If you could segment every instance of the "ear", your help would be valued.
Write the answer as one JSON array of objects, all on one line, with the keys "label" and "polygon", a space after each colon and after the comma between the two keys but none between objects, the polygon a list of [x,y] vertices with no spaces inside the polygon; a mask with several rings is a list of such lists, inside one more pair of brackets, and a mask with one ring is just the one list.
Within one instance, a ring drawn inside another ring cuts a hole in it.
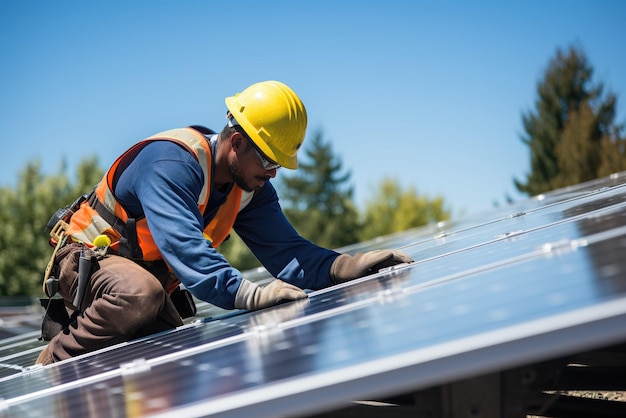
[{"label": "ear", "polygon": [[231,135],[230,140],[231,146],[233,150],[238,151],[240,150],[243,145],[244,139],[243,135],[238,132],[236,132]]}]

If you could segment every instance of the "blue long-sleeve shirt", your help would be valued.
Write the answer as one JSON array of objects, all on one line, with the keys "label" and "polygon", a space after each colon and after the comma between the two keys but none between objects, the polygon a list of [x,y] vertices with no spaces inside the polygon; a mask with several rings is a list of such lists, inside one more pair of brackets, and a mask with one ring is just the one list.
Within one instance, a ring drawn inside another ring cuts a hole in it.
[{"label": "blue long-sleeve shirt", "polygon": [[[116,183],[114,193],[131,217],[145,217],[155,242],[165,260],[182,283],[198,298],[226,309],[234,309],[234,298],[243,278],[241,272],[232,266],[203,236],[203,230],[219,207],[226,200],[226,194],[213,187],[204,218],[198,208],[198,197],[203,187],[203,173],[200,165],[193,155],[182,147],[170,141],[155,141],[143,148],[123,172]],[[250,202],[237,216],[234,229],[264,266],[273,276],[304,289],[319,289],[331,285],[329,274],[331,264],[339,254],[334,251],[317,246],[299,235],[286,219],[281,209],[274,187],[268,182],[256,192]]]}]

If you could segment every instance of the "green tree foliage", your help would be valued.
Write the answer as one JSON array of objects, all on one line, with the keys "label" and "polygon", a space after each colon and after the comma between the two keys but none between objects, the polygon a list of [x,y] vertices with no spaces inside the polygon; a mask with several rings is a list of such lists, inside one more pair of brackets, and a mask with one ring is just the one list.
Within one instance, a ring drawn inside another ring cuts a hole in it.
[{"label": "green tree foliage", "polygon": [[57,174],[49,176],[42,175],[39,162],[28,163],[26,167],[19,175],[17,187],[0,187],[0,258],[0,296],[31,295],[41,293],[41,282],[44,270],[52,251],[48,243],[49,235],[45,230],[45,226],[50,217],[57,209],[72,203],[79,195],[90,191],[102,176],[103,170],[98,167],[97,157],[82,160],[77,169],[77,180],[72,183],[64,173],[65,169],[63,165]]},{"label": "green tree foliage", "polygon": [[556,147],[555,153],[557,157],[559,173],[551,182],[552,188],[559,188],[605,176],[618,171],[626,170],[625,140],[619,138],[619,129],[614,127],[612,131],[599,130],[597,116],[587,101],[583,102],[578,110],[570,110],[570,117],[563,131],[561,142]]},{"label": "green tree foliage", "polygon": [[385,178],[380,183],[377,193],[367,201],[364,216],[364,224],[360,236],[360,240],[368,240],[376,237],[406,230],[411,228],[449,219],[450,213],[445,207],[444,199],[440,196],[433,199],[418,194],[415,188],[403,189],[397,180]]},{"label": "green tree foliage", "polygon": [[340,158],[334,154],[330,143],[324,139],[323,132],[319,129],[306,144],[304,158],[300,158],[298,170],[292,175],[286,175],[282,173],[280,188],[282,203],[286,216],[299,233],[316,244],[329,248],[336,248],[357,242],[359,226],[357,211],[353,203],[353,189],[349,182],[351,173],[343,171],[342,162]]},{"label": "green tree foliage", "polygon": [[231,231],[229,239],[222,243],[218,249],[218,250],[228,261],[232,266],[240,270],[247,270],[258,267],[261,265],[259,261],[249,249],[240,237],[236,233],[235,231]]},{"label": "green tree foliage", "polygon": [[624,147],[624,138],[619,137],[623,128],[614,123],[617,99],[611,92],[604,94],[604,85],[592,81],[593,69],[582,50],[572,47],[565,51],[557,50],[556,56],[551,60],[542,80],[538,84],[536,106],[535,111],[523,115],[522,119],[525,132],[521,140],[529,146],[531,157],[531,166],[525,182],[514,180],[517,190],[532,196],[557,188],[575,184],[626,169],[626,155]]}]

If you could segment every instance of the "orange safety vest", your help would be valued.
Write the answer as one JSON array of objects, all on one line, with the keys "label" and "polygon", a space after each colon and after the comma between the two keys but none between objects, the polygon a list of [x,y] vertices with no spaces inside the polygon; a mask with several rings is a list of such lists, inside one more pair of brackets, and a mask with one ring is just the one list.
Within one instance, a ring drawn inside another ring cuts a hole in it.
[{"label": "orange safety vest", "polygon": [[[211,191],[211,169],[213,160],[210,146],[205,136],[193,128],[182,128],[163,132],[148,138],[134,145],[117,159],[87,199],[72,216],[66,233],[74,240],[92,247],[94,239],[99,235],[107,235],[111,240],[111,249],[123,256],[137,260],[152,261],[163,259],[153,239],[145,218],[132,219],[114,196],[113,185],[121,173],[117,173],[119,165],[124,163],[124,167],[150,142],[162,140],[171,141],[181,145],[194,155],[201,166],[204,176],[204,184],[197,203],[200,213],[204,214]],[[244,193],[244,201],[242,205],[242,189],[234,184],[224,204],[219,208],[216,214],[202,232],[216,249],[228,236],[238,213],[252,197],[252,193]]]}]

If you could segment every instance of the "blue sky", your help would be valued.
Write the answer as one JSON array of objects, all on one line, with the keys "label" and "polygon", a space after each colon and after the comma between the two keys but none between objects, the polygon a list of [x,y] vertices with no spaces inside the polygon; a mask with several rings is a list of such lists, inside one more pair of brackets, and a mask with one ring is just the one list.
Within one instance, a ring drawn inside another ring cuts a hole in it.
[{"label": "blue sky", "polygon": [[529,168],[528,148],[520,141],[522,113],[534,109],[536,85],[557,47],[581,46],[595,69],[595,77],[618,95],[618,121],[626,122],[626,1],[529,0],[525,1],[238,1],[64,1],[0,0],[0,137],[3,149],[0,170],[0,186],[14,185],[19,172],[28,161],[40,160],[46,173],[55,173],[65,158],[70,175],[80,158],[96,155],[104,168],[136,141],[162,130],[200,123],[218,130],[224,126],[225,98],[260,80],[277,79],[291,86],[305,102],[309,117],[308,135],[321,128],[350,174],[359,206],[372,197],[382,177],[394,178],[430,197],[442,195],[455,216],[492,208],[495,202],[503,203],[506,194],[517,200],[523,198],[514,189],[513,178],[523,179]]}]

